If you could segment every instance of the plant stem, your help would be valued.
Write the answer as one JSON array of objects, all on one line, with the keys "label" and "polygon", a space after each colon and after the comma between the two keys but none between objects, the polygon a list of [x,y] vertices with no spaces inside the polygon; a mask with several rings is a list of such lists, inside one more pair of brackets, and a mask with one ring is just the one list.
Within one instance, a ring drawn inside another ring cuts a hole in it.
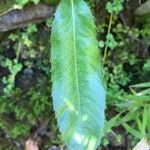
[{"label": "plant stem", "polygon": [[[111,12],[110,16],[108,30],[107,35],[110,33],[112,24],[113,14]],[[106,58],[107,54],[107,50],[108,48],[106,44],[104,51],[103,64],[104,65]]]},{"label": "plant stem", "polygon": [[16,58],[18,64],[18,62],[21,49],[21,41],[20,43],[19,41],[18,46],[16,54]]}]

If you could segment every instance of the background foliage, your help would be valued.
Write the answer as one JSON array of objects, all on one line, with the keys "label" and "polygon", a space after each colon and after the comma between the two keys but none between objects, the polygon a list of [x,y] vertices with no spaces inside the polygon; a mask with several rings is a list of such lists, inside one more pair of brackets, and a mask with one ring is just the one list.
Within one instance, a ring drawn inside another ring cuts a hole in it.
[{"label": "background foliage", "polygon": [[[126,150],[131,148],[143,137],[150,138],[150,131],[148,127],[150,120],[150,78],[150,49],[149,44],[150,33],[149,22],[146,16],[143,22],[140,17],[136,17],[133,12],[138,7],[141,5],[137,0],[132,0],[126,1],[124,0],[100,1],[86,0],[91,8],[96,19],[97,28],[100,51],[104,58],[102,62],[105,69],[104,76],[106,84],[107,94],[106,124],[105,133],[100,149],[117,149]],[[49,26],[51,25],[51,20],[49,19],[37,25],[31,24],[27,27],[22,29],[18,29],[3,33],[0,33],[0,149],[16,150],[23,149],[25,141],[30,137],[39,142],[40,149],[46,150],[50,148],[53,149],[57,149],[65,147],[57,128],[52,106],[51,94],[50,71],[50,46],[49,39],[51,30]],[[23,7],[28,1],[17,1],[17,3]],[[34,4],[40,1],[34,0]]]}]

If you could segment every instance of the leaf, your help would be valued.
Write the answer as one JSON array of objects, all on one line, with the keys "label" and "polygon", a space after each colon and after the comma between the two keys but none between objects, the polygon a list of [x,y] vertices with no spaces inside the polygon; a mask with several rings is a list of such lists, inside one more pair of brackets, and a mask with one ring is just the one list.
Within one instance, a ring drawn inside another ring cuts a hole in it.
[{"label": "leaf", "polygon": [[[148,126],[147,127],[147,137],[150,144],[150,130],[149,126]],[[146,115],[150,116],[150,107],[148,107],[148,114]],[[150,117],[146,118],[148,119],[147,122],[148,125],[150,124]]]},{"label": "leaf", "polygon": [[52,49],[51,48],[52,82],[52,94],[55,113],[58,121],[58,125],[61,133],[68,146],[69,150],[92,150],[96,149],[102,135],[104,123],[105,94],[101,77],[101,69],[99,52],[98,47],[98,43],[96,39],[96,29],[94,24],[93,17],[87,5],[84,1],[80,0],[62,0],[56,12],[54,21],[52,27],[51,43]]},{"label": "leaf", "polygon": [[135,129],[131,127],[126,123],[122,123],[122,125],[125,129],[127,131],[136,137],[140,139],[142,138],[142,136],[140,132]]},{"label": "leaf", "polygon": [[117,45],[117,43],[114,38],[114,36],[110,33],[109,33],[106,38],[107,38],[106,43],[105,41],[106,46],[110,48],[110,49],[114,49]]},{"label": "leaf", "polygon": [[146,2],[136,9],[134,13],[136,14],[134,15],[141,16],[142,16],[150,13],[150,8],[149,10],[150,6],[150,0],[147,0]]},{"label": "leaf", "polygon": [[14,3],[15,5],[15,0],[0,0],[0,16],[4,14],[13,9]]},{"label": "leaf", "polygon": [[120,117],[121,119],[121,114],[122,113],[118,114],[112,118],[108,121],[106,121],[105,130],[106,133],[108,133],[112,131],[112,128],[118,126],[118,122],[120,125],[120,119],[121,121]]},{"label": "leaf", "polygon": [[150,95],[150,88],[146,88],[148,89],[143,90],[136,94],[139,95]]},{"label": "leaf", "polygon": [[31,0],[36,4],[38,4],[40,1],[41,0]]},{"label": "leaf", "polygon": [[132,85],[131,87],[144,88],[150,87],[150,82],[144,82],[146,83],[135,84],[137,85]]},{"label": "leaf", "polygon": [[122,9],[123,11],[123,4],[124,0],[113,0],[113,2],[107,2],[106,7],[106,8],[109,13],[113,13],[118,14]]},{"label": "leaf", "polygon": [[141,96],[137,95],[132,95],[134,96],[130,95],[129,94],[128,99],[130,99],[135,101],[144,102],[142,101],[149,102],[150,101],[150,97],[145,95],[144,96],[140,95]]},{"label": "leaf", "polygon": [[125,123],[130,121],[138,117],[140,115],[136,113],[135,114],[132,110],[129,112],[124,116],[122,118],[120,122],[121,123]]}]

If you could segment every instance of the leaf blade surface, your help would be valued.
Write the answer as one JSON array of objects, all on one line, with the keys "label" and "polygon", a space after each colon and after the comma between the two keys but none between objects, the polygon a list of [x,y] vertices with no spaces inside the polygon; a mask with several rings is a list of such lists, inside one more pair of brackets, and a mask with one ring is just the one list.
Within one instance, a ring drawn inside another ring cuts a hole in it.
[{"label": "leaf blade surface", "polygon": [[69,149],[88,150],[86,149],[92,150],[96,148],[99,142],[102,132],[104,121],[105,94],[101,77],[101,69],[99,52],[98,47],[98,43],[96,39],[96,30],[91,12],[85,2],[81,0],[62,0],[56,12],[55,17],[52,28],[52,34],[51,38],[52,46],[51,54],[52,74],[52,93],[54,108],[58,122],[59,128],[65,141],[66,141]]}]

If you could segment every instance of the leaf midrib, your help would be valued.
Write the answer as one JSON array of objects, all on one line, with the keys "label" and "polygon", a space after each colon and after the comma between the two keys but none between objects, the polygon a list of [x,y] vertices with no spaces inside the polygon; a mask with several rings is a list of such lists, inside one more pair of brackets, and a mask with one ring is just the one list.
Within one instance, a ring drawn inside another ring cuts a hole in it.
[{"label": "leaf midrib", "polygon": [[[73,43],[74,47],[73,49],[74,51],[74,58],[75,72],[76,85],[77,91],[77,97],[79,105],[79,116],[81,124],[82,126],[82,120],[80,116],[81,116],[81,108],[80,99],[79,84],[78,74],[78,70],[77,67],[78,69],[77,64],[77,57],[76,42],[76,33],[75,20],[74,5],[74,4],[73,0],[71,0],[72,15],[72,21],[73,35],[73,39],[74,45]],[[83,130],[83,127],[80,128]]]}]

